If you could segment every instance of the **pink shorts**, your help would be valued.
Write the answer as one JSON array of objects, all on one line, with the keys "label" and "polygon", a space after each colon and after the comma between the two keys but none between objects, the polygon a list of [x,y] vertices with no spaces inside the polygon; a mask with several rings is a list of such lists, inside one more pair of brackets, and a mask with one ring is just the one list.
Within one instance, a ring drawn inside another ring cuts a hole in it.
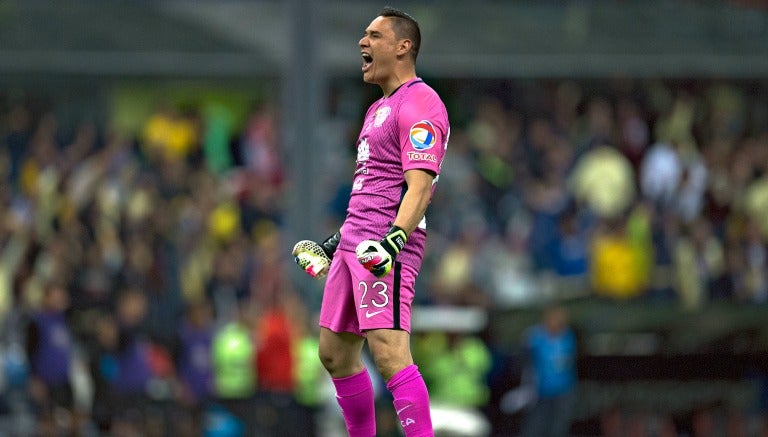
[{"label": "pink shorts", "polygon": [[389,274],[382,278],[377,278],[363,267],[357,260],[355,253],[341,250],[337,250],[331,265],[324,289],[319,321],[319,325],[335,332],[349,332],[364,336],[364,331],[374,329],[391,329],[404,330],[410,333],[411,319],[411,308],[414,295],[414,286],[417,273],[415,268],[396,262]]}]

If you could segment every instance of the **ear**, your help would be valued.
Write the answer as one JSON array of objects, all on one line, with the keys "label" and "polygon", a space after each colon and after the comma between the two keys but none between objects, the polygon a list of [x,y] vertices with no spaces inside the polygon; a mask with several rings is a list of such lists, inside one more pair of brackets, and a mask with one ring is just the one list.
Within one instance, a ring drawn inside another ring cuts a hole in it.
[{"label": "ear", "polygon": [[397,52],[397,56],[402,56],[406,54],[411,50],[412,46],[412,41],[408,39],[403,39],[398,41]]}]

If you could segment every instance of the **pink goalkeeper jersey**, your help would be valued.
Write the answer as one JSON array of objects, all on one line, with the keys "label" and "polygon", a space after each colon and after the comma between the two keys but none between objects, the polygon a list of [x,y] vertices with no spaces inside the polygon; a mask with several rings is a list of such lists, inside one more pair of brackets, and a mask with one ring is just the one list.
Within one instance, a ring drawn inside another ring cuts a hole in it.
[{"label": "pink goalkeeper jersey", "polygon": [[[358,243],[367,239],[380,240],[389,229],[394,221],[406,188],[404,172],[413,169],[428,170],[439,176],[442,161],[445,155],[449,134],[449,123],[446,108],[436,92],[418,77],[405,83],[389,96],[380,98],[369,107],[357,143],[357,158],[353,185],[346,218],[342,228],[339,249],[354,251]],[[409,237],[404,248],[396,260],[420,269],[426,241],[426,220],[422,219],[418,227]],[[438,178],[436,176],[432,188],[433,192]]]}]

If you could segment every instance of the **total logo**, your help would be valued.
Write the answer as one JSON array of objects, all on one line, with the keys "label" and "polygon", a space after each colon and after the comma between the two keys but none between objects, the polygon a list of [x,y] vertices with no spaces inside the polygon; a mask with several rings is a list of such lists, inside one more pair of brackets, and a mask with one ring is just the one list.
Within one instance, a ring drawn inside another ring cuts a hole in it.
[{"label": "total logo", "polygon": [[407,154],[409,160],[414,161],[427,161],[436,163],[437,162],[436,158],[433,154],[425,152],[416,152],[409,151]]},{"label": "total logo", "polygon": [[423,120],[416,123],[411,126],[409,135],[410,141],[414,149],[421,151],[432,148],[436,143],[437,138],[436,131],[432,123],[427,120]]}]

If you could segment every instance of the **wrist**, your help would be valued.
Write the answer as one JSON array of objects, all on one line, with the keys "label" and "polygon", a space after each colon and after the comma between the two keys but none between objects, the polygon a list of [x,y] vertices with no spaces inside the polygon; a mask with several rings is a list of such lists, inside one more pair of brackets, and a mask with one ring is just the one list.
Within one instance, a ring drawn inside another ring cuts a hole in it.
[{"label": "wrist", "polygon": [[402,250],[407,240],[407,236],[405,230],[395,225],[393,225],[381,240],[381,244],[393,258]]},{"label": "wrist", "polygon": [[320,245],[323,250],[328,257],[328,258],[333,259],[333,256],[337,248],[341,238],[340,231],[337,232],[325,239]]}]

